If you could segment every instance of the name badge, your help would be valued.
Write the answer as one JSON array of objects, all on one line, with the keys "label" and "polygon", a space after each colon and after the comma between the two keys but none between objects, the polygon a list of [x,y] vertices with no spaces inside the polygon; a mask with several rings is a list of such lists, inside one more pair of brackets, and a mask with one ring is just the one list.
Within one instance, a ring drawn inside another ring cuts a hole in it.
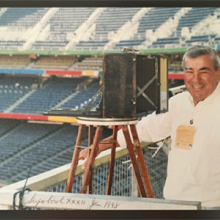
[{"label": "name badge", "polygon": [[186,150],[190,150],[193,146],[194,137],[195,133],[195,127],[193,126],[179,125],[176,132],[176,138],[175,145],[173,145],[177,148],[185,149]]}]

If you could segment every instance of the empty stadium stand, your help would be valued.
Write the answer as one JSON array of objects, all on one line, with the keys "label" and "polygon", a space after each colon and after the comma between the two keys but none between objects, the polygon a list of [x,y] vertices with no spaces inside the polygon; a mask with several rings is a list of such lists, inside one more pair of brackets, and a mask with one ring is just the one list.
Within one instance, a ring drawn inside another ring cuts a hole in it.
[{"label": "empty stadium stand", "polygon": [[76,92],[77,85],[84,80],[82,79],[84,78],[76,78],[74,79],[54,77],[49,79],[43,83],[41,88],[39,88],[33,89],[29,96],[23,101],[22,102],[17,104],[11,111],[11,112],[18,113],[41,114],[42,114],[50,109],[54,107],[69,96]]},{"label": "empty stadium stand", "polygon": [[31,49],[57,50],[64,49],[67,44],[69,40],[68,34],[73,35],[77,28],[85,22],[87,18],[94,10],[94,8],[60,8],[53,16],[48,22],[49,28],[49,33],[48,37],[44,40],[38,40],[32,45]]},{"label": "empty stadium stand", "polygon": [[[181,8],[177,7],[167,8],[162,7],[146,8],[143,14],[143,8],[67,8],[10,8],[3,10],[0,19],[0,28],[2,32],[0,39],[0,49],[9,50],[25,50],[23,49],[56,51],[75,50],[81,51],[86,50],[90,51],[106,49],[121,49],[124,47],[139,47],[140,49],[169,47],[184,46],[189,46],[195,42],[208,43],[212,42],[219,33],[212,25],[219,20],[220,14],[219,8],[215,7],[209,7]],[[193,38],[198,35],[198,39]],[[204,24],[207,28],[204,29]]]},{"label": "empty stadium stand", "polygon": [[69,69],[72,65],[76,63],[78,59],[77,58],[76,56],[41,56],[33,62],[32,68],[41,69]]},{"label": "empty stadium stand", "polygon": [[94,34],[91,38],[86,41],[81,41],[77,44],[75,46],[73,49],[80,50],[85,50],[91,48],[97,50],[104,47],[108,42],[110,39],[110,35],[115,33],[129,20],[137,13],[140,8],[125,8],[127,9],[121,8],[107,8],[107,9],[103,11],[99,17],[95,22],[95,26],[96,28]]},{"label": "empty stadium stand", "polygon": [[[87,85],[87,86],[86,90],[77,91],[77,93],[73,94],[74,95],[69,98],[71,99],[69,99],[61,105],[60,104],[59,108],[68,109],[84,109],[87,105],[91,99],[99,89],[100,88],[98,79],[96,80]],[[93,103],[92,108],[93,108],[97,107],[100,102],[101,96]]]},{"label": "empty stadium stand", "polygon": [[125,41],[123,41],[123,40],[116,44],[114,48],[121,48],[125,46],[128,47],[141,45],[147,38],[146,33],[147,30],[151,30],[153,34],[155,32],[157,28],[159,28],[161,24],[170,18],[172,18],[177,11],[181,9],[179,8],[172,8],[168,9],[160,7],[157,8],[153,8],[144,14],[140,19],[137,31],[138,32],[134,33],[133,38],[129,40]]},{"label": "empty stadium stand", "polygon": [[194,7],[196,8],[191,8],[186,14],[179,19],[179,23],[175,32],[178,35],[176,36],[181,36],[181,31],[183,27],[188,27],[190,32],[191,31],[192,31],[196,24],[197,24],[205,19],[209,16],[213,16],[215,11],[219,9],[218,8],[214,8],[210,7],[211,8],[206,8]]},{"label": "empty stadium stand", "polygon": [[[18,114],[42,116],[44,112],[54,108],[73,109],[84,109],[100,87],[99,82],[101,76],[93,72],[102,72],[102,60],[104,52],[118,52],[124,47],[130,47],[137,48],[151,56],[148,50],[163,54],[164,49],[170,49],[170,53],[165,53],[169,60],[168,69],[170,73],[182,74],[183,70],[181,66],[181,58],[186,47],[195,44],[209,45],[216,48],[220,43],[220,33],[219,29],[220,9],[216,7],[209,7],[181,8],[177,7],[169,8],[158,7],[152,8],[66,8],[0,8],[0,113],[7,114]],[[27,178],[31,167],[30,177],[71,162],[78,127],[68,123],[50,123],[43,121],[36,123],[30,123],[30,120],[12,119],[0,119],[0,183],[9,184]],[[157,198],[162,198],[162,190],[166,175],[167,156],[163,149],[159,151],[156,157],[152,158],[153,150],[146,148],[144,152],[146,162],[150,172],[150,177],[153,183],[152,187]],[[113,190],[119,195],[130,195],[129,186],[131,185],[129,164],[121,164],[130,158],[124,157],[117,161],[117,168],[114,175],[121,181],[113,181]],[[104,194],[106,185],[108,164],[94,170],[94,191],[98,194]],[[183,80],[172,80],[170,87],[183,85]],[[101,100],[100,96],[93,105],[91,109],[96,110]],[[106,128],[102,138],[110,135],[111,130]],[[82,144],[87,145],[89,140],[86,134]],[[77,177],[76,181],[81,182],[81,177]],[[73,191],[79,192],[78,185]],[[173,49],[180,48],[177,54]]]},{"label": "empty stadium stand", "polygon": [[28,55],[0,55],[0,68],[26,68],[27,66],[31,61]]},{"label": "empty stadium stand", "polygon": [[9,28],[13,27],[14,28],[23,27],[28,28],[33,26],[39,22],[39,21],[49,9],[47,8],[35,8],[37,7],[29,8],[23,8],[17,7],[19,8],[13,7],[9,8],[2,14],[0,21],[0,26],[6,26]]},{"label": "empty stadium stand", "polygon": [[92,70],[98,70],[102,68],[103,57],[101,56],[97,57],[87,57],[80,62],[80,61],[75,63],[70,69],[74,69],[89,70],[87,69]]},{"label": "empty stadium stand", "polygon": [[1,100],[0,111],[3,112],[26,94],[31,91],[31,85],[33,85],[36,79],[32,77],[33,78],[27,77],[28,78],[16,77],[6,77],[2,76],[0,80],[0,88]]},{"label": "empty stadium stand", "polygon": [[30,36],[30,29],[34,28],[37,24],[42,18],[49,9],[50,8],[16,8],[11,7],[6,9],[1,16],[0,23],[0,29],[2,29],[2,33],[0,39],[0,48],[5,50],[14,49],[22,50],[23,47],[26,41]]}]

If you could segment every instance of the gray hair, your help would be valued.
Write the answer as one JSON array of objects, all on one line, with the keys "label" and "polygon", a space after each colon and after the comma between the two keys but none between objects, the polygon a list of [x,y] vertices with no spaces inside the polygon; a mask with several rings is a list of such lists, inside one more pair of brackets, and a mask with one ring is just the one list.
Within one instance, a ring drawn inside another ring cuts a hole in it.
[{"label": "gray hair", "polygon": [[182,61],[182,65],[184,69],[185,58],[186,59],[188,57],[192,58],[196,58],[203,55],[209,55],[213,63],[215,70],[217,70],[220,66],[220,58],[218,52],[214,49],[213,49],[208,46],[196,45],[197,46],[192,46],[187,49],[184,55]]}]

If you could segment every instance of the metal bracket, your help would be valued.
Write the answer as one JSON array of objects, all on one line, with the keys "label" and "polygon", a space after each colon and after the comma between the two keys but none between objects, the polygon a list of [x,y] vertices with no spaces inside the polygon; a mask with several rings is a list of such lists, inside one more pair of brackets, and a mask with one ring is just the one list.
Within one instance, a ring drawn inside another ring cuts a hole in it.
[{"label": "metal bracket", "polygon": [[82,114],[83,115],[84,115],[88,112],[89,112],[90,109],[92,105],[97,99],[102,92],[103,91],[103,87],[100,87],[100,88],[92,98],[91,100],[83,111]]},{"label": "metal bracket", "polygon": [[157,79],[157,76],[156,75],[141,89],[138,85],[137,88],[138,91],[137,98],[141,95],[143,95],[143,97],[147,99],[149,103],[151,103],[157,110],[157,107],[155,103],[148,97],[144,91],[145,89],[149,87],[149,86],[153,81]]}]

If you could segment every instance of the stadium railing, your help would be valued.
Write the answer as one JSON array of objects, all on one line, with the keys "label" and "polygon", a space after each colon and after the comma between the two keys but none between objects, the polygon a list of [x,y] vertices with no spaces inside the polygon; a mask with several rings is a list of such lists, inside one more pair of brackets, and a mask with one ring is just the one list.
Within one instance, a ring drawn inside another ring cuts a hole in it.
[{"label": "stadium railing", "polygon": [[[201,209],[201,202],[175,201],[166,200],[156,194],[155,194],[155,198],[140,198],[135,184],[134,177],[129,161],[127,149],[123,148],[116,148],[116,162],[114,170],[114,176],[111,196],[105,196],[106,177],[108,169],[107,165],[110,159],[108,150],[103,152],[96,158],[93,173],[93,194],[78,194],[81,186],[83,171],[81,167],[83,161],[79,161],[73,186],[72,193],[64,193],[67,178],[70,167],[70,163],[57,168],[23,180],[0,188],[0,209],[4,210],[19,209],[41,210],[76,209],[115,210],[128,209],[148,209],[172,209]],[[158,167],[160,159],[156,158],[154,164],[150,164],[156,168],[155,170],[148,166],[148,171],[151,177],[151,181],[157,182],[156,186],[152,183],[155,192],[155,187],[159,186],[160,194],[162,193],[162,186],[164,182],[160,180],[156,180],[155,176],[161,174],[161,170],[166,169],[166,158],[163,163],[164,167]],[[145,155],[149,151],[147,142],[141,146]],[[120,165],[123,163],[124,168]]]}]

